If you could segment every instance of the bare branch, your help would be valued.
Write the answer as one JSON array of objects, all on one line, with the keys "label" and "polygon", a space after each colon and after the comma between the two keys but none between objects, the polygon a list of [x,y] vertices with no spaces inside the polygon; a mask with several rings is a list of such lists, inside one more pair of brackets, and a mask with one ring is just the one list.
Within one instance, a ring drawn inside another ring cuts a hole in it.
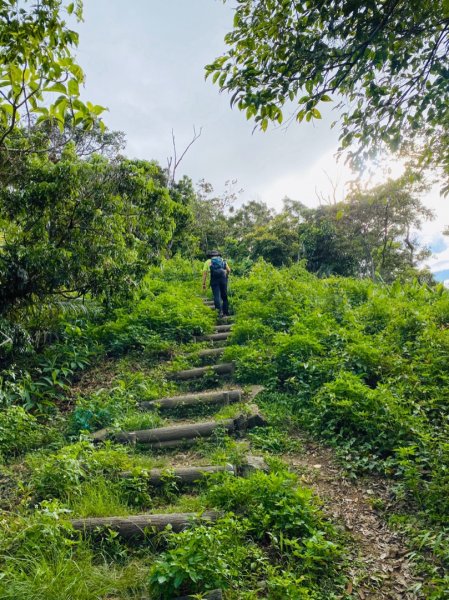
[{"label": "bare branch", "polygon": [[177,151],[175,134],[172,128],[172,135],[173,155],[167,158],[167,170],[168,186],[171,187],[174,185],[175,181],[176,172],[179,165],[182,161],[188,151],[194,143],[198,140],[202,133],[202,127],[197,131],[195,126],[193,126],[193,136],[191,140],[185,148],[179,157]]}]

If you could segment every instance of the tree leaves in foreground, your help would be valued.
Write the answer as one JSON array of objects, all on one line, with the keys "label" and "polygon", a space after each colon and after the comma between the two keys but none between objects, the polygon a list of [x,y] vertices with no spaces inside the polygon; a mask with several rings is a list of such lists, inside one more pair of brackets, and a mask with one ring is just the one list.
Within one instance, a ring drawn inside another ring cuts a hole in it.
[{"label": "tree leaves in foreground", "polygon": [[84,73],[73,57],[72,52],[78,45],[78,34],[67,26],[62,14],[64,8],[69,17],[73,12],[80,21],[82,17],[82,4],[80,0],[65,5],[62,0],[41,0],[37,3],[33,4],[26,0],[19,3],[15,0],[5,0],[0,7],[0,44],[1,50],[0,73],[0,151],[9,146],[9,152],[14,150],[7,142],[17,127],[23,128],[50,121],[57,124],[62,130],[69,118],[71,125],[82,125],[87,128],[91,128],[105,108],[80,100],[80,86],[84,81]]},{"label": "tree leaves in foreground", "polygon": [[[449,4],[448,0],[368,0],[364,2],[349,0],[237,0],[234,29],[224,38],[230,49],[206,68],[206,72],[220,88],[232,94],[231,105],[236,105],[265,130],[270,122],[282,123],[287,102],[296,102],[292,109],[297,121],[319,119],[321,103],[344,99],[339,105],[342,125],[341,148],[352,148],[352,158],[358,160],[366,159],[385,147],[391,150],[417,151],[421,162],[434,167],[442,167],[449,181],[449,143],[448,136],[449,114]],[[444,191],[449,192],[448,182]]]}]

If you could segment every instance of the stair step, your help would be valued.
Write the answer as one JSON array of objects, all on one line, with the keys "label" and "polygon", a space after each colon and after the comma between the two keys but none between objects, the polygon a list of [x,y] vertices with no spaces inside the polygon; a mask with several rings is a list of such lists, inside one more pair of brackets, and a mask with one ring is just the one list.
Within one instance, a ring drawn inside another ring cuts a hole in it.
[{"label": "stair step", "polygon": [[74,529],[83,531],[86,534],[96,533],[97,527],[103,527],[106,529],[116,531],[118,535],[126,539],[145,538],[145,532],[149,530],[162,531],[168,526],[175,532],[180,532],[191,526],[192,522],[215,522],[220,515],[215,511],[205,511],[200,515],[192,513],[152,514],[143,514],[127,516],[117,516],[76,519],[70,520]]},{"label": "stair step", "polygon": [[216,421],[202,422],[163,427],[146,430],[139,430],[131,432],[119,432],[113,435],[115,441],[123,443],[133,443],[137,442],[147,444],[197,438],[204,437],[209,437],[216,429],[223,428],[229,433],[233,433],[235,429],[234,419],[226,419],[221,421]]},{"label": "stair step", "polygon": [[230,324],[218,324],[220,325],[216,325],[215,328],[216,333],[230,332],[232,328],[232,325]]},{"label": "stair step", "polygon": [[[154,487],[162,486],[168,479],[173,478],[177,483],[185,485],[194,485],[207,475],[222,472],[227,472],[234,475],[236,474],[236,468],[229,464],[224,466],[195,466],[159,469],[153,469],[141,472],[143,476],[147,477],[148,483]],[[125,478],[131,478],[136,475],[131,471],[126,471],[121,473],[121,477]]]},{"label": "stair step", "polygon": [[218,347],[214,348],[209,348],[203,349],[198,352],[198,357],[201,358],[206,358],[215,356],[219,356],[224,353],[225,348],[223,347]]},{"label": "stair step", "polygon": [[233,322],[234,320],[234,316],[232,315],[226,315],[228,316],[218,317],[217,323],[222,324],[229,324]]},{"label": "stair step", "polygon": [[144,402],[140,403],[140,408],[147,410],[153,410],[158,408],[163,409],[168,409],[193,406],[201,404],[214,404],[240,402],[242,395],[241,389],[230,390],[223,390],[211,392],[203,392],[195,393],[172,397],[163,398],[158,400]]},{"label": "stair step", "polygon": [[234,370],[234,363],[223,363],[204,367],[199,367],[180,371],[169,374],[169,378],[179,380],[186,380],[197,379],[205,376],[210,374],[221,375],[226,375],[231,374]]},{"label": "stair step", "polygon": [[229,336],[230,332],[222,332],[218,333],[210,334],[200,337],[197,338],[197,341],[216,341],[227,340]]},{"label": "stair step", "polygon": [[216,431],[224,431],[229,434],[234,433],[242,434],[247,430],[256,427],[266,426],[267,422],[258,410],[256,406],[252,407],[252,412],[248,414],[242,414],[232,419],[184,424],[144,430],[116,432],[106,429],[95,432],[92,436],[94,443],[111,439],[119,443],[134,444],[138,443],[147,444],[152,448],[167,448],[182,445],[186,442],[194,443],[197,439],[211,437]]}]

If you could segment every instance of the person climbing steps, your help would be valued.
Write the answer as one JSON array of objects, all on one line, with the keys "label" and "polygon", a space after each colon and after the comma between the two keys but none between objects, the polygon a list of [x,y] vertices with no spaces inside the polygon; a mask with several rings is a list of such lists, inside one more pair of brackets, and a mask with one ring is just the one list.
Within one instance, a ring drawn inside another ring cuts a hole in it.
[{"label": "person climbing steps", "polygon": [[227,291],[228,279],[231,270],[227,262],[222,258],[221,254],[218,250],[214,250],[209,253],[209,257],[205,262],[203,268],[202,280],[203,290],[206,290],[207,275],[210,274],[210,285],[214,298],[214,305],[219,314],[220,317],[229,315],[229,311]]}]

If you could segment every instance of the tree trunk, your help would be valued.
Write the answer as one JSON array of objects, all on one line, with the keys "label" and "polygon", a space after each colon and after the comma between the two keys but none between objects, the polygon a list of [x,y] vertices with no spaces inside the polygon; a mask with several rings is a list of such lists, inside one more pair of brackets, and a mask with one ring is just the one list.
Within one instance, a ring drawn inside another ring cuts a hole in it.
[{"label": "tree trunk", "polygon": [[224,324],[220,325],[216,325],[215,327],[216,333],[230,332],[232,327],[232,325],[230,324]]},{"label": "tree trunk", "polygon": [[224,351],[224,347],[219,347],[215,348],[209,348],[203,349],[198,352],[198,357],[201,358],[206,358],[220,356]]},{"label": "tree trunk", "polygon": [[229,332],[224,332],[222,333],[218,333],[210,334],[197,338],[197,341],[203,342],[204,341],[214,341],[227,340],[229,336]]},{"label": "tree trunk", "polygon": [[224,429],[228,434],[233,433],[242,433],[251,428],[267,426],[267,422],[261,414],[256,406],[252,405],[252,412],[246,415],[242,414],[233,419],[227,419],[219,421],[202,422],[191,424],[158,428],[128,432],[124,431],[118,432],[114,432],[104,429],[97,432],[91,436],[94,441],[104,441],[110,437],[118,442],[131,444],[140,443],[148,444],[154,448],[169,448],[184,444],[193,444],[198,438],[209,437],[217,430]]},{"label": "tree trunk", "polygon": [[[190,369],[176,372],[169,374],[169,379],[185,380],[196,379],[212,373],[218,375],[224,375],[231,374],[234,370],[234,363],[223,363],[221,364],[215,365]],[[228,335],[226,334],[216,334],[219,335]]]},{"label": "tree trunk", "polygon": [[151,444],[155,443],[204,437],[209,437],[217,429],[223,428],[229,433],[235,431],[235,424],[234,419],[226,419],[222,421],[201,422],[192,424],[173,426],[128,432],[118,432],[112,435],[117,442],[128,443],[147,443]]},{"label": "tree trunk", "polygon": [[[183,467],[171,469],[152,469],[146,472],[142,472],[143,475],[147,475],[149,484],[155,487],[162,486],[167,479],[173,478],[179,483],[183,485],[190,485],[195,484],[199,481],[206,475],[221,472],[226,472],[235,474],[235,468],[231,465],[223,466],[197,466]],[[132,471],[126,471],[121,474],[121,477],[126,478],[131,478],[134,476]]]},{"label": "tree trunk", "polygon": [[202,521],[213,522],[217,520],[219,513],[212,511],[207,511],[200,515],[193,513],[151,514],[132,515],[123,517],[115,517],[117,516],[77,519],[70,520],[75,530],[79,530],[85,533],[90,534],[95,532],[97,528],[102,527],[116,531],[119,535],[125,539],[142,538],[145,536],[145,530],[155,529],[157,531],[162,531],[169,525],[174,532],[179,532],[185,529],[193,522],[200,522]]},{"label": "tree trunk", "polygon": [[188,407],[203,404],[214,404],[240,402],[242,397],[242,393],[241,390],[223,390],[216,392],[206,392],[194,394],[189,394],[181,396],[164,398],[154,401],[142,402],[140,405],[141,408],[146,410],[161,409],[171,409],[181,407]]}]

